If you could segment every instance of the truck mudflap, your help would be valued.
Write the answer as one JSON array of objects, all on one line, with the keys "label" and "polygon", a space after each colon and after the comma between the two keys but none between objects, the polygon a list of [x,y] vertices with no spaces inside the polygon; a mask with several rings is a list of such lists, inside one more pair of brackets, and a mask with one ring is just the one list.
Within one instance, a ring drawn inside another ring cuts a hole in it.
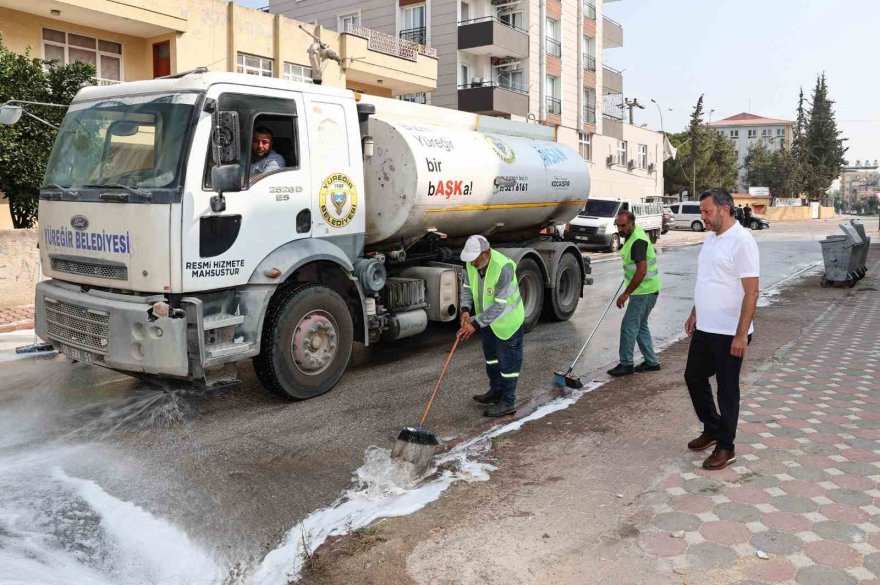
[{"label": "truck mudflap", "polygon": [[38,283],[36,288],[35,311],[36,332],[43,339],[49,342],[60,352],[77,361],[128,372],[177,377],[190,377],[190,369],[187,347],[187,320],[180,312],[168,317],[157,317],[151,310],[152,304],[163,299],[162,295],[140,297],[110,293],[93,289],[83,293],[80,288],[50,280]]}]

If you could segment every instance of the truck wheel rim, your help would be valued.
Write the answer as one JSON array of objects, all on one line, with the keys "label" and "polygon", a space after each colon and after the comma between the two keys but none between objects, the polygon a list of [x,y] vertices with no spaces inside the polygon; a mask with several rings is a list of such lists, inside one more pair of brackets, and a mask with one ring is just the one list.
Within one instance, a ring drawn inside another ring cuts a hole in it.
[{"label": "truck wheel rim", "polygon": [[559,280],[559,289],[558,298],[560,306],[567,310],[574,302],[577,295],[577,283],[580,275],[578,269],[569,266],[564,268]]},{"label": "truck wheel rim", "polygon": [[537,308],[536,306],[538,294],[537,290],[538,282],[535,275],[530,273],[524,275],[519,280],[519,286],[524,308],[525,315],[527,320],[533,315]]},{"label": "truck wheel rim", "polygon": [[317,375],[322,373],[332,364],[338,349],[338,336],[336,322],[332,315],[322,310],[314,310],[303,316],[297,324],[291,342],[291,348],[296,368],[305,375]]}]

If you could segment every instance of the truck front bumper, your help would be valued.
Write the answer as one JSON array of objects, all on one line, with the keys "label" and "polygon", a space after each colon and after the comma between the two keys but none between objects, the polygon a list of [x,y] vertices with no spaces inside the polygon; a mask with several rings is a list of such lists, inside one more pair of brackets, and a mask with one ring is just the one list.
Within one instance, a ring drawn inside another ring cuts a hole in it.
[{"label": "truck front bumper", "polygon": [[128,372],[177,377],[190,377],[190,368],[187,346],[187,319],[181,315],[174,317],[155,317],[151,310],[152,304],[163,299],[162,295],[150,296],[121,295],[93,289],[83,293],[79,287],[50,280],[38,283],[36,288],[35,311],[35,325],[37,334],[71,359]]}]

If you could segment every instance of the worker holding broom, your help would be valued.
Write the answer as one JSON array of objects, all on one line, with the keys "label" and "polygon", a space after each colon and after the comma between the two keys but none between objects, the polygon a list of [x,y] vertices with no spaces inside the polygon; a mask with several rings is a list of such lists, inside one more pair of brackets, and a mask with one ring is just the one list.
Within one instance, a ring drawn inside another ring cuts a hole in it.
[{"label": "worker holding broom", "polygon": [[488,406],[484,411],[484,416],[497,417],[515,413],[516,388],[523,359],[523,338],[524,308],[516,276],[516,263],[491,247],[487,239],[479,235],[473,235],[468,238],[460,256],[466,266],[460,298],[461,314],[458,336],[462,341],[470,338],[479,327],[490,385],[488,392],[473,396],[474,401]]},{"label": "worker holding broom", "polygon": [[[648,327],[648,318],[656,303],[660,288],[660,281],[655,250],[644,230],[636,225],[635,215],[629,211],[623,211],[617,215],[615,222],[620,237],[626,240],[620,251],[623,262],[625,289],[618,298],[616,303],[618,308],[627,307],[621,324],[618,365],[607,372],[611,376],[624,376],[636,372],[655,371],[660,370],[660,364],[654,351],[651,334]],[[634,367],[633,354],[636,341],[644,358],[644,363]]]}]

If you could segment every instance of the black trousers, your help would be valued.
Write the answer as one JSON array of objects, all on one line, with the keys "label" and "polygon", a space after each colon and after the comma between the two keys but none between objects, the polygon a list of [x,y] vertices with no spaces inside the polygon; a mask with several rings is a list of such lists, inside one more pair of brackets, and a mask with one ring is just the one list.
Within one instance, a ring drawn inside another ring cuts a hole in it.
[{"label": "black trousers", "polygon": [[[685,379],[696,415],[703,424],[705,432],[715,437],[720,448],[730,449],[734,447],[740,402],[740,393],[739,378],[743,360],[730,354],[733,336],[709,333],[696,330],[691,339],[685,373]],[[717,410],[709,381],[713,375],[716,377],[718,404]],[[753,337],[749,335],[749,344]]]}]

